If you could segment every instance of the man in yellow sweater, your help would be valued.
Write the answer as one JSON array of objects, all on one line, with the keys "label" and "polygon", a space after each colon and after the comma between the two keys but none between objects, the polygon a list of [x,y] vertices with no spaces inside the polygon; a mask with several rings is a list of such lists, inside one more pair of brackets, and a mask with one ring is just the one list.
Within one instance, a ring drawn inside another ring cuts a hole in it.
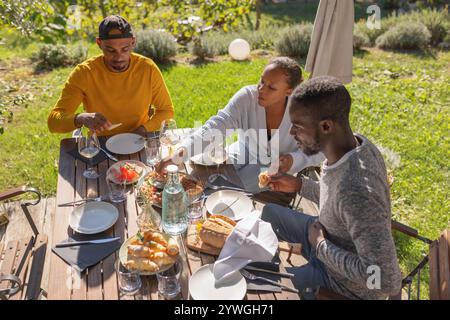
[{"label": "man in yellow sweater", "polygon": [[[96,41],[103,54],[87,60],[77,66],[70,75],[62,92],[61,96],[48,117],[48,127],[51,132],[63,133],[72,131],[79,127],[84,126],[96,131],[100,135],[112,135],[124,132],[134,132],[143,134],[148,131],[155,131],[159,130],[161,122],[166,119],[173,118],[174,111],[171,99],[160,70],[154,62],[150,59],[132,52],[136,41],[130,24],[122,17],[115,15],[106,18],[99,24],[99,36]],[[84,107],[84,112],[75,114],[81,102]],[[120,127],[110,130],[111,125],[122,123]]]}]

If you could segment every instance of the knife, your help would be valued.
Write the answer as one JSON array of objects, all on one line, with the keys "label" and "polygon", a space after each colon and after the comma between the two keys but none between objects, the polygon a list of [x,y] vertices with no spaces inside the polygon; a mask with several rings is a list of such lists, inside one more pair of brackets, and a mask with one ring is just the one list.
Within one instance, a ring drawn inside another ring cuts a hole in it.
[{"label": "knife", "polygon": [[56,248],[69,247],[81,245],[90,244],[99,244],[111,242],[115,241],[120,239],[120,237],[114,237],[116,238],[99,239],[95,240],[81,241],[76,241],[66,242],[60,243],[55,245]]},{"label": "knife", "polygon": [[103,201],[108,199],[110,197],[106,195],[103,195],[103,196],[92,198],[81,199],[79,200],[74,201],[61,204],[58,204],[59,207],[71,206],[78,205],[89,202],[98,201]]},{"label": "knife", "polygon": [[243,268],[245,269],[255,271],[268,273],[281,276],[284,277],[293,278],[294,276],[294,274],[285,272],[278,272],[270,270],[264,269],[259,268],[250,266],[248,266],[248,265]]},{"label": "knife", "polygon": [[[99,142],[98,146],[96,143],[96,147],[100,148],[98,149],[102,151],[103,151],[108,158],[114,161],[118,162],[118,159],[113,156],[103,148],[101,146]],[[96,136],[96,133],[94,132],[93,136]]]},{"label": "knife", "polygon": [[104,152],[107,157],[112,160],[116,162],[118,162],[118,159],[112,155],[103,148],[100,146],[98,146],[99,149]]}]

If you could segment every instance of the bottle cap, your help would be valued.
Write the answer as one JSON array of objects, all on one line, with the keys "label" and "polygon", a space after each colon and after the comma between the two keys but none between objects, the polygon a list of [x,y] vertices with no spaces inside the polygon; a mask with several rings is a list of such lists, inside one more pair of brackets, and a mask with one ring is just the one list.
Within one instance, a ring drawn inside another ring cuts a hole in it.
[{"label": "bottle cap", "polygon": [[167,172],[170,173],[177,173],[178,171],[178,167],[175,165],[171,165],[167,166]]}]

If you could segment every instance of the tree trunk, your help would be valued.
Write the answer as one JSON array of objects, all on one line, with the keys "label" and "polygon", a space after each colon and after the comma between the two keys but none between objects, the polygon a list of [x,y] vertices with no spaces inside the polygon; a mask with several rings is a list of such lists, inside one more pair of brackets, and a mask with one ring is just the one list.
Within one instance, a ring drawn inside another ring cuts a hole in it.
[{"label": "tree trunk", "polygon": [[255,30],[258,30],[260,26],[261,12],[261,0],[256,0],[256,17]]},{"label": "tree trunk", "polygon": [[107,16],[107,15],[104,4],[104,0],[100,0],[99,2],[99,6],[102,13],[103,18],[106,18]]}]

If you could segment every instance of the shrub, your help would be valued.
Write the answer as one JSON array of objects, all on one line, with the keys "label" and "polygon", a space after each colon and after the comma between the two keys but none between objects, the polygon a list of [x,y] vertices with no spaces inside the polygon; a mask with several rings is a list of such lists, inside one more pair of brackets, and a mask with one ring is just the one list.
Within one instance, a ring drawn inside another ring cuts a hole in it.
[{"label": "shrub", "polygon": [[298,58],[307,56],[311,40],[311,36],[313,27],[312,24],[306,24],[302,25],[289,27],[281,31],[278,42],[276,40],[275,47],[276,49],[281,55],[286,56],[294,57]]},{"label": "shrub", "polygon": [[439,10],[435,9],[424,9],[426,10],[416,11],[408,15],[411,21],[415,21],[420,22],[425,25],[431,34],[430,44],[435,46],[442,42],[444,39],[448,30],[450,22],[450,18],[447,9],[443,9]]},{"label": "shrub", "polygon": [[359,50],[363,47],[367,47],[370,46],[370,42],[369,38],[366,34],[362,32],[358,26],[359,25],[355,25],[354,27],[353,36],[353,46],[354,50]]},{"label": "shrub", "polygon": [[252,50],[261,49],[274,49],[274,43],[278,37],[280,29],[276,28],[266,28],[255,31],[245,30],[237,32],[227,32],[229,33],[213,31],[206,33],[198,39],[191,42],[188,47],[190,53],[200,58],[211,57],[218,55],[223,55],[228,54],[228,48],[230,43],[235,39],[240,38],[248,41]]},{"label": "shrub", "polygon": [[175,38],[170,34],[164,31],[150,30],[142,30],[137,32],[137,43],[135,48],[135,52],[144,56],[148,57],[157,62],[166,62],[170,58],[175,56],[177,52],[177,44]]},{"label": "shrub", "polygon": [[37,62],[36,69],[39,70],[50,70],[54,68],[70,66],[75,65],[83,61],[87,58],[87,48],[81,45],[79,45],[69,50],[65,45],[57,45],[47,44],[42,46],[41,46],[37,52],[33,54],[32,59],[33,61]]},{"label": "shrub", "polygon": [[223,54],[224,50],[228,50],[221,38],[207,37],[201,37],[194,40],[188,45],[189,51],[191,54],[201,59],[203,59],[207,57],[211,58],[217,55]]},{"label": "shrub", "polygon": [[399,24],[392,27],[386,32],[376,39],[376,45],[384,49],[418,49],[423,48],[428,45],[430,41],[431,35],[427,28],[423,24],[415,22],[403,22]]}]

